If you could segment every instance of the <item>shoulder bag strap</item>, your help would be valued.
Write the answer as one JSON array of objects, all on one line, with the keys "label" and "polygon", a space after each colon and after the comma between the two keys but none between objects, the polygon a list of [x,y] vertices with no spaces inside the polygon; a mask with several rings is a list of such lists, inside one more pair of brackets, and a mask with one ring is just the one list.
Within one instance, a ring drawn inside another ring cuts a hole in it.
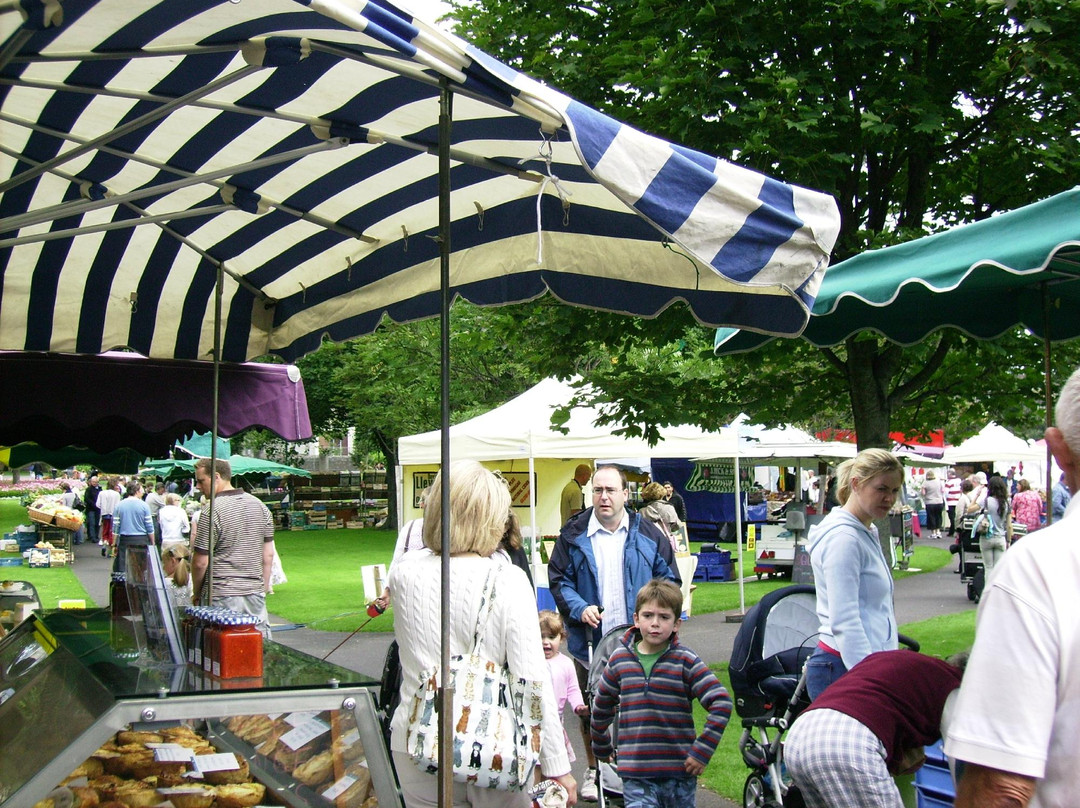
[{"label": "shoulder bag strap", "polygon": [[492,568],[488,572],[481,595],[481,601],[474,632],[474,639],[472,653],[476,654],[480,644],[480,638],[492,611],[495,591],[495,581],[494,577],[496,568]]}]

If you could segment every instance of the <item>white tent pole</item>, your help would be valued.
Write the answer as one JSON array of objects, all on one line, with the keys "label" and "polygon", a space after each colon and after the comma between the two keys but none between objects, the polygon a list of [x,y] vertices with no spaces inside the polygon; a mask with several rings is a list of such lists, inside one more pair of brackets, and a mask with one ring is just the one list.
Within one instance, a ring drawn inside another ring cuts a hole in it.
[{"label": "white tent pole", "polygon": [[740,615],[745,615],[745,595],[743,575],[743,547],[741,509],[740,453],[740,426],[737,422],[734,426],[735,434],[734,476],[735,480],[735,515],[737,554],[736,574],[738,581],[740,604]]},{"label": "white tent pole", "polygon": [[534,591],[536,587],[535,574],[540,564],[539,543],[536,512],[536,502],[537,494],[535,482],[535,469],[531,433],[530,434],[529,457],[529,482],[528,487],[530,494],[531,543],[530,562],[534,572]]}]

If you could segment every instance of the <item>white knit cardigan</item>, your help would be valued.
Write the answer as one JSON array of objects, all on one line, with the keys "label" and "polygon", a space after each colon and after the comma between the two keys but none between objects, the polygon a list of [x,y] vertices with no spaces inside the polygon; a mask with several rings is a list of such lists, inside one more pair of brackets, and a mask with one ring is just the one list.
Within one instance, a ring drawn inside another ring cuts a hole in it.
[{"label": "white knit cardigan", "polygon": [[[568,773],[571,769],[564,741],[563,728],[542,647],[535,596],[524,571],[491,558],[470,555],[451,558],[450,566],[450,654],[464,654],[470,652],[483,588],[489,570],[496,569],[496,596],[493,608],[481,638],[480,653],[498,664],[505,660],[513,676],[544,682],[540,766],[545,776],[554,777]],[[418,552],[404,554],[392,567],[388,579],[403,678],[400,704],[391,721],[391,751],[405,753],[409,708],[424,671],[439,664],[441,649],[441,559],[437,554]]]}]

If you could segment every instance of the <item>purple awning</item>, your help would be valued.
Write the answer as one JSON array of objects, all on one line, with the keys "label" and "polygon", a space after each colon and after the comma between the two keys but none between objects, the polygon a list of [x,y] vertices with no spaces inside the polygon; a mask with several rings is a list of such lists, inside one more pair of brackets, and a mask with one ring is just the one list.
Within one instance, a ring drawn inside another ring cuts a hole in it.
[{"label": "purple awning", "polygon": [[[114,352],[93,356],[0,351],[0,446],[32,441],[51,449],[77,445],[105,453],[120,448],[134,448],[149,457],[164,457],[176,441],[196,431],[212,429],[213,399],[213,364],[208,362],[148,359],[137,354]],[[218,435],[229,438],[251,427],[265,428],[288,440],[303,440],[312,436],[304,388],[298,369],[293,366],[255,363],[224,364],[220,366]]]}]

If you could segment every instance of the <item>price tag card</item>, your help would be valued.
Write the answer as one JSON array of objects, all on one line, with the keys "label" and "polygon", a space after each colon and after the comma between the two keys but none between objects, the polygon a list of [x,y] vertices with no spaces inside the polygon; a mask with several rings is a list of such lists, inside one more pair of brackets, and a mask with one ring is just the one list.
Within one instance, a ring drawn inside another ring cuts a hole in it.
[{"label": "price tag card", "polygon": [[311,711],[304,711],[300,712],[294,712],[284,716],[283,720],[291,726],[295,727],[307,722],[317,717],[318,713]]},{"label": "price tag card", "polygon": [[188,762],[194,758],[194,753],[189,749],[177,744],[158,744],[153,746],[154,750],[154,759],[158,762]]},{"label": "price tag card", "polygon": [[345,792],[350,786],[356,782],[356,778],[350,775],[345,775],[341,778],[320,794],[325,798],[332,801]]},{"label": "price tag card", "polygon": [[340,743],[343,747],[348,748],[359,742],[359,730],[355,728],[340,737]]},{"label": "price tag card", "polygon": [[310,719],[281,736],[280,740],[287,745],[290,749],[295,751],[316,738],[330,731],[330,726],[322,720],[315,718]]},{"label": "price tag card", "polygon": [[200,755],[194,756],[192,759],[196,768],[201,772],[240,769],[240,764],[235,754],[231,753],[215,753],[217,754]]}]

